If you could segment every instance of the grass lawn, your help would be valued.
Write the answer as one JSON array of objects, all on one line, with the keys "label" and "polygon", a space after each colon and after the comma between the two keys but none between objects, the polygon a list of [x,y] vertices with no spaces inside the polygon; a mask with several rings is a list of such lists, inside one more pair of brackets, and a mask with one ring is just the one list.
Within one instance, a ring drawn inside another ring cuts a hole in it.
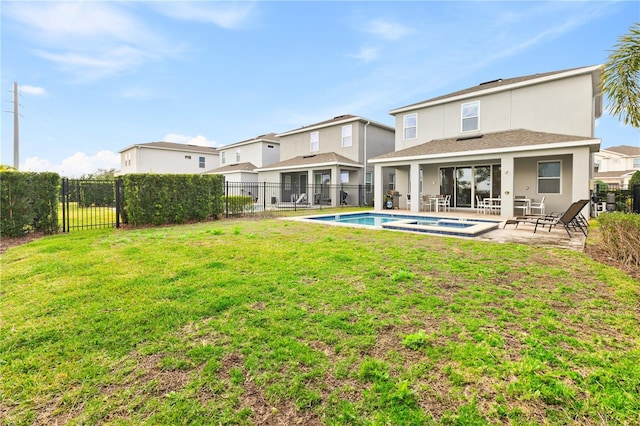
[{"label": "grass lawn", "polygon": [[335,425],[396,424],[640,424],[640,283],[616,269],[598,263],[578,252],[424,235],[364,230],[267,219],[219,221],[201,224],[137,230],[98,229],[51,236],[11,249],[1,256],[0,333],[0,416],[3,424],[323,424]]},{"label": "grass lawn", "polygon": [[[97,207],[93,206],[89,207],[79,207],[77,202],[70,202],[66,213],[68,220],[68,224],[71,229],[76,228],[83,228],[106,227],[105,224],[112,224],[116,222],[116,212],[114,207]],[[62,203],[59,203],[58,212],[58,220],[61,225],[62,223],[63,209]]]}]

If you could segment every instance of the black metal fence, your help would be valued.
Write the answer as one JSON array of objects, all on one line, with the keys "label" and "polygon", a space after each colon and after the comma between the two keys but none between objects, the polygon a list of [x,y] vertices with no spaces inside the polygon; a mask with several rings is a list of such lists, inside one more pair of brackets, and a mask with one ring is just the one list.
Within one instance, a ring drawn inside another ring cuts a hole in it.
[{"label": "black metal fence", "polygon": [[121,221],[122,188],[120,180],[88,180],[63,178],[61,183],[60,212],[60,219],[62,232],[69,232],[73,229],[92,229],[99,228],[120,227]]},{"label": "black metal fence", "polygon": [[333,185],[326,184],[310,185],[299,185],[292,183],[244,182],[225,182],[225,212],[227,217],[237,215],[253,214],[263,212],[278,212],[305,209],[320,209],[330,207],[361,206],[373,206],[373,185],[349,185],[345,184]]},{"label": "black metal fence", "polygon": [[640,185],[635,185],[631,188],[617,185],[596,184],[592,194],[592,203],[595,213],[606,211],[610,212],[617,211],[628,213],[640,213]]}]

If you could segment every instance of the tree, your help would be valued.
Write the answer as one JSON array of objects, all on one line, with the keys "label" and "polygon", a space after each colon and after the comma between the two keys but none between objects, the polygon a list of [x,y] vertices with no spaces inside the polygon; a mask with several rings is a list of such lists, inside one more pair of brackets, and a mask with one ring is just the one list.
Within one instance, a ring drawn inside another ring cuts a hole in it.
[{"label": "tree", "polygon": [[629,189],[633,189],[634,185],[636,185],[640,184],[640,170],[639,170],[635,172],[630,179],[629,184]]},{"label": "tree", "polygon": [[630,28],[630,32],[620,37],[618,42],[605,63],[602,75],[602,91],[609,99],[611,103],[609,107],[612,114],[619,117],[625,125],[630,125],[640,129],[640,23],[635,23]]}]

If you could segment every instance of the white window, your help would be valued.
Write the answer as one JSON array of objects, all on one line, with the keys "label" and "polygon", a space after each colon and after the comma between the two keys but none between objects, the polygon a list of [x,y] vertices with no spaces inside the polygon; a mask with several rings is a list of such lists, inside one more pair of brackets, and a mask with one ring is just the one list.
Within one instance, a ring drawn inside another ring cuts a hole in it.
[{"label": "white window", "polygon": [[240,161],[240,155],[241,151],[238,147],[238,149],[236,149],[236,163],[239,163]]},{"label": "white window", "polygon": [[395,190],[395,173],[391,173],[389,176],[389,190]]},{"label": "white window", "polygon": [[315,152],[319,151],[319,133],[320,132],[316,131],[310,134],[310,150],[311,152]]},{"label": "white window", "polygon": [[403,121],[403,136],[405,140],[410,139],[415,139],[417,136],[417,114],[409,114],[404,116]]},{"label": "white window", "polygon": [[640,158],[634,158],[633,161],[633,168],[635,169],[639,169],[640,167]]},{"label": "white window", "polygon": [[199,157],[199,168],[205,168],[205,157]]},{"label": "white window", "polygon": [[225,157],[226,152],[224,151],[222,151],[221,154],[221,164],[225,164],[226,160],[226,155]]},{"label": "white window", "polygon": [[538,162],[538,194],[561,194],[561,173],[562,165],[560,161],[547,161],[543,162]]},{"label": "white window", "polygon": [[372,179],[373,175],[372,172],[367,172],[365,176],[365,189],[368,193],[372,192],[372,184],[373,180]]},{"label": "white window", "polygon": [[479,130],[479,110],[480,108],[479,101],[476,101],[468,103],[462,104],[461,110],[462,120],[462,132],[473,131]]},{"label": "white window", "polygon": [[350,175],[348,171],[341,171],[340,176],[340,182],[344,184],[348,184]]},{"label": "white window", "polygon": [[351,147],[352,145],[352,125],[348,125],[346,126],[342,126],[342,147]]}]

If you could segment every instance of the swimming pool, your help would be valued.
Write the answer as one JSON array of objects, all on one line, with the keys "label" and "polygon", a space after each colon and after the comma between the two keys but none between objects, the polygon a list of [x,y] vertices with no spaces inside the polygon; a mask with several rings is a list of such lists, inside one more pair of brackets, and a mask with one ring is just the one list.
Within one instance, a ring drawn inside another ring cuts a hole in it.
[{"label": "swimming pool", "polygon": [[444,217],[421,216],[398,214],[367,212],[365,213],[351,213],[302,217],[301,220],[309,220],[315,222],[323,222],[334,225],[371,227],[394,230],[406,231],[458,236],[473,237],[497,228],[500,222],[491,220]]}]

